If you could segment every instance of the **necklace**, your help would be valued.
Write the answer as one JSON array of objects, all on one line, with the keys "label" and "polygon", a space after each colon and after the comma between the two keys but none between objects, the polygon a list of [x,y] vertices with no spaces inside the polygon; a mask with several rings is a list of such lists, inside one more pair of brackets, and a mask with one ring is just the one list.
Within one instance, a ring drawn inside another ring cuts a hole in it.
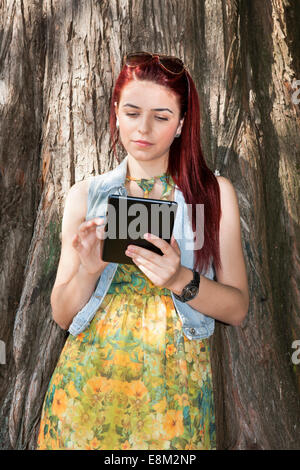
[{"label": "necklace", "polygon": [[163,174],[149,178],[140,178],[140,179],[129,176],[126,177],[126,181],[135,181],[141,188],[144,192],[144,196],[147,197],[151,191],[155,183],[155,180],[158,179],[163,182],[163,193],[162,197],[164,196],[168,196],[171,192],[174,185],[174,182],[171,175],[166,172]]}]

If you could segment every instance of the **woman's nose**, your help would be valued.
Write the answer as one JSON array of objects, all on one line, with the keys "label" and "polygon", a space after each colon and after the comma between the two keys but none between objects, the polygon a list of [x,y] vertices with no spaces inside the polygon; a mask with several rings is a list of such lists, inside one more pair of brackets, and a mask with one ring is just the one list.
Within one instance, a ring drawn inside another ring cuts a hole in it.
[{"label": "woman's nose", "polygon": [[139,132],[144,133],[142,134],[149,132],[151,126],[150,121],[150,119],[146,116],[140,119],[139,124],[138,128]]}]

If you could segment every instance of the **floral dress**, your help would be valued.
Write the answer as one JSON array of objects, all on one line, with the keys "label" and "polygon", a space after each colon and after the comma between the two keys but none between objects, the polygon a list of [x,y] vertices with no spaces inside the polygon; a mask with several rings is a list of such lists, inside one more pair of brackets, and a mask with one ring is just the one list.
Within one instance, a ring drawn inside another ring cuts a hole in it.
[{"label": "floral dress", "polygon": [[[77,336],[69,335],[50,381],[43,405],[37,445],[37,450],[57,450],[61,449],[86,450],[200,450],[216,449],[214,406],[209,344],[208,339],[190,340],[184,336],[180,319],[175,309],[170,290],[155,286],[145,274],[135,265],[120,263],[107,293],[88,328]],[[165,188],[160,199],[167,199],[171,193],[174,183],[171,176],[165,173],[159,177]],[[150,179],[135,180],[144,191],[147,198],[155,182],[154,177]]]}]

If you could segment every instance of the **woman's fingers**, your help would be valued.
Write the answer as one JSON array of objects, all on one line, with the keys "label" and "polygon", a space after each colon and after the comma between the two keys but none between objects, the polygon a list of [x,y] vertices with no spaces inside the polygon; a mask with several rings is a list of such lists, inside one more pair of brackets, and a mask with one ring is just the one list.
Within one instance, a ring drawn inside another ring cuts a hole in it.
[{"label": "woman's fingers", "polygon": [[82,236],[82,237],[87,235],[93,231],[100,226],[102,226],[105,222],[99,218],[96,218],[89,221],[84,222],[81,224],[80,225],[78,229],[78,234]]},{"label": "woman's fingers", "polygon": [[72,241],[72,244],[75,249],[80,250],[82,247],[81,239],[79,238],[78,234],[75,234]]},{"label": "woman's fingers", "polygon": [[104,230],[105,226],[104,224],[102,225],[97,227],[96,230],[96,237],[101,240],[103,240],[105,238],[104,234]]},{"label": "woman's fingers", "polygon": [[106,219],[98,217],[88,221],[82,222],[78,228],[78,232],[74,236],[72,242],[73,246],[80,250],[83,246],[84,241],[89,234],[95,232],[97,239],[104,239],[104,228],[106,223]]}]

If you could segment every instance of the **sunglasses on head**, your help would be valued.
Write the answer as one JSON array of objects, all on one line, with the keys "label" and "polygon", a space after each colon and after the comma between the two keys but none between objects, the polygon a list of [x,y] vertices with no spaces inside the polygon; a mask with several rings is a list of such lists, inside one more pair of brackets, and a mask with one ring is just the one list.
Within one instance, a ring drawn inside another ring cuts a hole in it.
[{"label": "sunglasses on head", "polygon": [[147,63],[151,61],[155,58],[157,58],[158,62],[162,68],[171,73],[175,75],[181,75],[186,69],[184,64],[179,58],[172,56],[162,54],[158,54],[154,53],[154,54],[147,52],[138,52],[132,53],[126,55],[123,63],[129,67],[136,67]]}]

